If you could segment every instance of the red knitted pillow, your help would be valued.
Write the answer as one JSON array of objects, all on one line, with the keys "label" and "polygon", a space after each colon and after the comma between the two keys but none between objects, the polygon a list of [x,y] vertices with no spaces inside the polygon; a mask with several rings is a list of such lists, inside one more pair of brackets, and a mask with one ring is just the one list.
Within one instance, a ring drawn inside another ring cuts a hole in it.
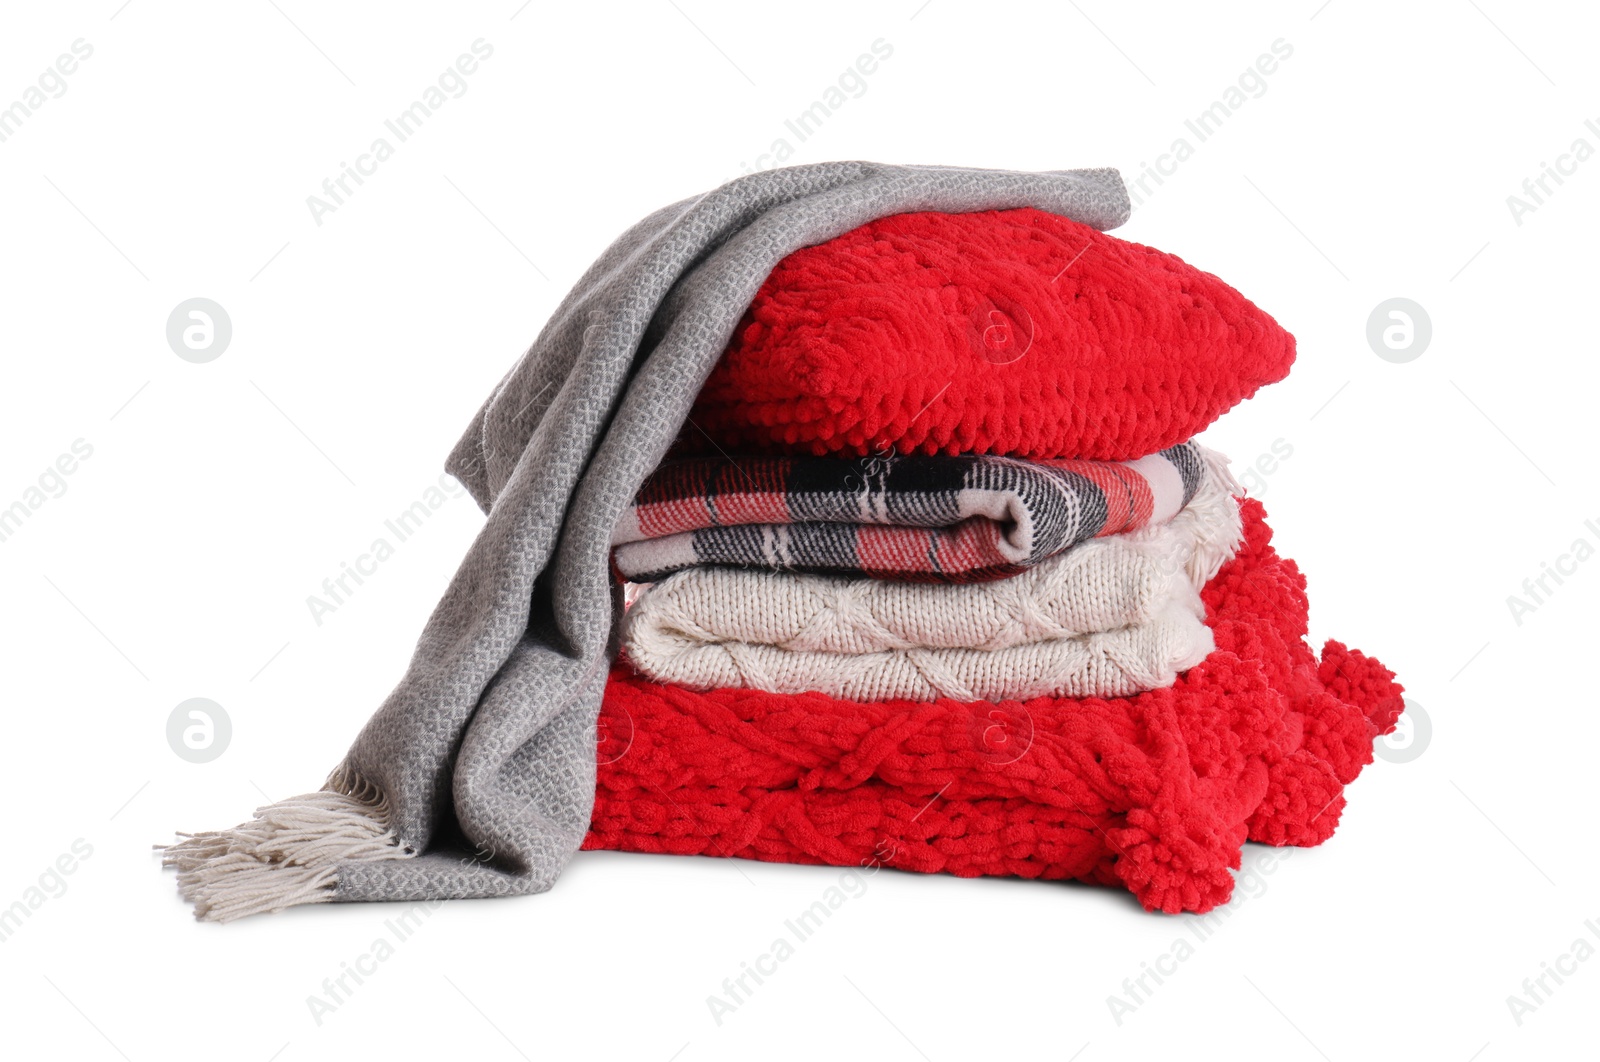
[{"label": "red knitted pillow", "polygon": [[960,214],[925,212],[888,216],[785,258],[765,281],[691,412],[691,422],[726,449],[797,448],[815,453],[986,452],[1033,458],[1135,459],[1185,441],[1265,384],[1284,378],[1294,357],[1294,337],[1230,286],[1169,254],[1110,236],[1060,216],[1028,208]]}]

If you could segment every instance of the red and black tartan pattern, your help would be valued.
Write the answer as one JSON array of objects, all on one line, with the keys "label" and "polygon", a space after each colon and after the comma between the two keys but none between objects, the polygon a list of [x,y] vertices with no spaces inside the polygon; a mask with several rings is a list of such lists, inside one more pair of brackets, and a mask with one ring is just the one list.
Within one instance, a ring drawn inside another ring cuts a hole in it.
[{"label": "red and black tartan pattern", "polygon": [[628,580],[648,583],[690,566],[708,564],[914,581],[965,583],[1009,577],[1093,537],[1127,532],[1169,519],[1191,501],[1204,473],[1199,449],[1190,441],[1136,462],[1032,461],[986,455],[900,455],[852,460],[833,457],[777,456],[689,458],[667,461],[646,481],[612,539],[617,569]]}]

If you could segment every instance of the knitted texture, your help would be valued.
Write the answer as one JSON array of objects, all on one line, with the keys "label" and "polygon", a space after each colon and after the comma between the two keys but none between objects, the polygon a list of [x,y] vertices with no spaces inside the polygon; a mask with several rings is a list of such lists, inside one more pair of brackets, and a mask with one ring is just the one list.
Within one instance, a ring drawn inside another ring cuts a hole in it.
[{"label": "knitted texture", "polygon": [[857,455],[888,452],[996,453],[1033,458],[1133,459],[1191,438],[1235,404],[1287,374],[1294,355],[1293,336],[1227,284],[1170,254],[1118,239],[1058,216],[1027,208],[962,214],[912,213],[883,218],[785,258],[763,284],[726,353],[697,399],[683,444],[704,447],[707,436],[726,451],[769,447]]},{"label": "knitted texture", "polygon": [[1085,542],[1011,578],[964,586],[789,573],[711,566],[689,568],[639,590],[622,626],[623,645],[639,668],[662,641],[747,642],[809,652],[850,654],[902,649],[972,648],[990,650],[1145,624],[1176,595],[1187,589],[1200,609],[1198,592],[1234,554],[1243,534],[1236,489],[1223,456],[1204,449],[1208,470],[1191,502],[1168,523]]},{"label": "knitted texture", "polygon": [[1256,661],[1273,687],[1285,696],[1290,726],[1281,757],[1272,764],[1268,795],[1250,817],[1250,839],[1274,845],[1315,846],[1332,835],[1346,802],[1344,790],[1373,759],[1373,740],[1392,731],[1403,708],[1402,688],[1391,672],[1375,659],[1332,639],[1325,643],[1319,657],[1308,644],[1308,603],[1305,578],[1294,561],[1277,555],[1259,501],[1243,502],[1244,538],[1237,555],[1201,592],[1218,650]]},{"label": "knitted texture", "polygon": [[782,694],[812,691],[854,700],[1013,700],[1034,697],[1124,696],[1172,684],[1179,673],[1204,659],[1215,647],[1198,594],[1190,589],[1141,625],[1020,644],[992,650],[966,648],[902,649],[856,654],[805,651],[749,642],[704,642],[686,639],[656,640],[645,657],[629,656],[638,670],[655,680],[698,690],[735,686]]},{"label": "knitted texture", "polygon": [[970,704],[955,701],[858,703],[812,694],[780,695],[736,688],[697,692],[649,681],[621,662],[612,671],[601,710],[597,804],[584,848],[744,857],[770,861],[854,866],[871,859],[905,870],[1084,881],[1125,887],[1147,910],[1203,912],[1229,899],[1244,840],[1313,846],[1331,835],[1344,805],[1343,789],[1372,758],[1372,739],[1391,730],[1401,708],[1401,689],[1380,663],[1330,640],[1318,658],[1306,644],[1305,582],[1294,564],[1275,553],[1259,502],[1243,502],[1244,542],[1203,593],[1218,649],[1172,686],[1127,698],[1049,699]]},{"label": "knitted texture", "polygon": [[696,564],[726,564],[909,580],[971,582],[1007,577],[1093,537],[1122,533],[1170,520],[1192,499],[1204,472],[1200,447],[1191,441],[1133,461],[1114,463],[1063,459],[1041,462],[982,455],[911,455],[849,461],[831,457],[718,457],[669,461],[651,475],[613,532],[614,563],[622,575],[636,582],[651,581]]},{"label": "knitted texture", "polygon": [[1214,647],[1198,591],[1239,544],[1241,525],[1224,457],[1201,449],[1207,467],[1194,498],[1172,521],[1133,532],[1092,540],[1010,579],[962,587],[710,567],[689,568],[641,591],[623,619],[622,644],[632,665],[646,678],[696,689],[734,686],[783,693],[814,691],[856,700],[911,699],[1003,700],[1040,696],[1122,696],[1171,684],[1178,672],[1202,660]]}]

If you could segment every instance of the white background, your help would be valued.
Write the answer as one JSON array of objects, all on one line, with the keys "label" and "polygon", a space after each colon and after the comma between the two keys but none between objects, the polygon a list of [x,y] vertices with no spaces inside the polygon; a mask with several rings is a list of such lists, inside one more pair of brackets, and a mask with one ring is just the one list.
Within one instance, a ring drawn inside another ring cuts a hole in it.
[{"label": "white background", "polygon": [[[17,500],[80,437],[94,452],[0,549],[6,715],[0,908],[20,898],[80,838],[93,852],[0,948],[0,1034],[7,1056],[123,1059],[405,1057],[446,1050],[482,1059],[1047,1058],[1501,1059],[1592,1056],[1600,961],[1587,961],[1518,1025],[1506,1001],[1599,921],[1593,653],[1600,561],[1586,561],[1518,624],[1506,600],[1581,538],[1600,544],[1594,461],[1596,159],[1585,162],[1518,224],[1506,200],[1581,137],[1600,149],[1592,11],[1511,3],[1143,4],[677,4],[395,6],[97,0],[7,7],[0,36],[0,105],[16,98],[81,37],[94,52],[1,146],[0,507]],[[1230,919],[1119,1025],[1106,1001],[1189,932],[1188,919],[1146,914],[1113,889],[880,873],[719,1027],[705,1001],[832,883],[838,871],[709,859],[582,853],[549,895],[445,905],[336,1011],[315,1022],[305,1000],[371,947],[394,908],[317,906],[224,926],[196,923],[149,851],[174,830],[231,825],[258,804],[316,787],[401,672],[421,624],[482,519],[468,499],[453,500],[319,627],[305,602],[437,479],[446,450],[576,277],[615,235],[649,210],[736,177],[782,136],[800,163],[844,157],[1029,169],[1114,165],[1133,175],[1184,136],[1195,150],[1118,234],[1177,253],[1234,284],[1299,337],[1294,374],[1225,417],[1205,438],[1244,466],[1283,440],[1293,454],[1256,483],[1283,548],[1310,576],[1314,643],[1337,636],[1395,667],[1434,731],[1421,756],[1367,768],[1332,841],[1283,861],[1231,907]],[[305,202],[480,37],[494,54],[342,207],[315,223]],[[185,763],[166,744],[167,715],[188,697],[214,698],[232,718],[232,744],[213,763]],[[217,300],[232,318],[232,344],[208,365],[179,360],[164,338],[171,309],[192,296]],[[1398,295],[1427,309],[1433,342],[1406,365],[1380,360],[1364,338],[1368,313]],[[880,37],[894,53],[806,143],[784,129]],[[1294,52],[1204,144],[1184,128],[1281,37]]]}]

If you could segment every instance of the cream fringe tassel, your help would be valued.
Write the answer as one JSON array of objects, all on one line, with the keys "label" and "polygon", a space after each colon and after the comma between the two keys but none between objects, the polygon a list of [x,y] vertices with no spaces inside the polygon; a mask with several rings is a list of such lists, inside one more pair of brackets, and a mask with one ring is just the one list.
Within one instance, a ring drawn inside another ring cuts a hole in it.
[{"label": "cream fringe tassel", "polygon": [[370,862],[409,858],[416,852],[401,844],[390,827],[390,807],[380,791],[342,766],[329,778],[323,791],[293,797],[256,809],[252,820],[228,830],[180,835],[176,843],[160,847],[163,865],[177,868],[180,894],[193,903],[197,919],[226,922],[252,914],[276,912],[293,905],[333,900],[339,863]]}]

